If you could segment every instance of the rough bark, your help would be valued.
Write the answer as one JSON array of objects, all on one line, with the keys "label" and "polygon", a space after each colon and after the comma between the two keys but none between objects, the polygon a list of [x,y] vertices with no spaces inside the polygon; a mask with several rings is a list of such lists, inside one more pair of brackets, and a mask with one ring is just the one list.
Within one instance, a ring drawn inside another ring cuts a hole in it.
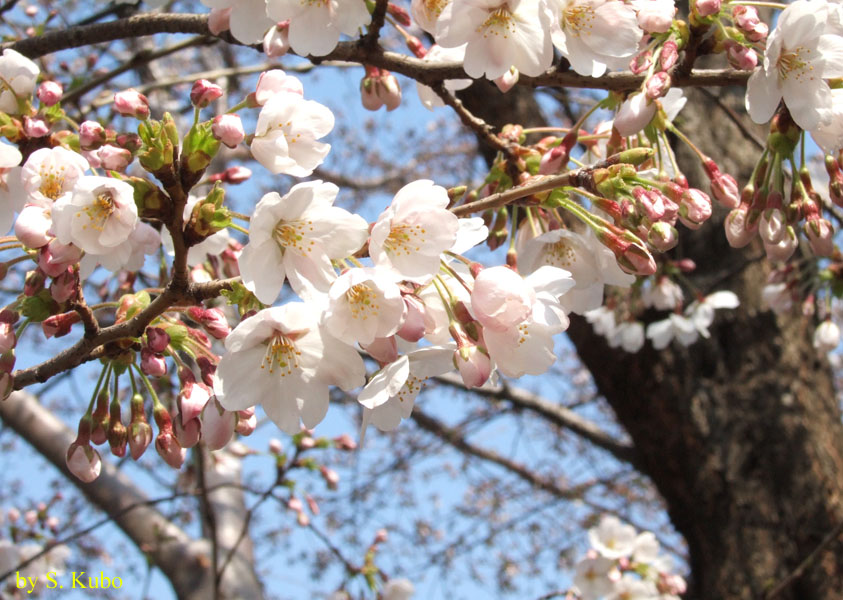
[{"label": "rough bark", "polygon": [[[157,510],[144,492],[110,462],[103,461],[101,475],[93,482],[85,485],[68,472],[65,462],[65,454],[75,436],[64,424],[31,395],[24,392],[15,392],[6,401],[0,401],[0,419],[46,458],[96,506],[105,512],[169,579],[178,598],[185,600],[206,600],[210,598],[258,600],[264,596],[256,577],[249,543],[240,547],[223,574],[219,595],[215,594],[211,555],[211,544],[207,538],[194,539]],[[224,528],[218,530],[221,548],[231,547],[233,526],[231,516],[219,509]],[[235,507],[234,491],[221,489],[209,495],[214,503],[226,502]],[[240,472],[236,469],[225,476],[217,471],[213,476],[215,485],[223,482],[236,483]]]},{"label": "rough bark", "polygon": [[[843,426],[828,364],[811,345],[812,322],[800,316],[779,317],[761,309],[760,293],[769,266],[755,259],[764,253],[755,246],[741,253],[728,247],[720,224],[711,223],[694,233],[683,228],[681,255],[693,258],[699,266],[692,279],[703,290],[732,289],[743,303],[737,311],[718,311],[711,337],[685,349],[675,344],[659,353],[649,345],[635,355],[612,349],[581,318],[573,318],[568,333],[585,365],[633,441],[642,469],[653,481],[665,499],[672,522],[687,541],[691,571],[690,598],[710,600],[763,599],[777,583],[788,577],[843,520]],[[745,182],[758,152],[712,101],[696,91],[683,113],[683,129],[728,171]],[[839,600],[843,586],[843,544],[837,539],[826,543],[796,579],[779,592],[776,598]],[[521,97],[502,100],[495,90],[480,90],[476,88],[463,97],[467,107],[498,127],[511,121],[530,126],[543,124],[538,105],[521,90],[512,90]],[[693,186],[708,189],[700,168],[686,155],[680,160]]]}]

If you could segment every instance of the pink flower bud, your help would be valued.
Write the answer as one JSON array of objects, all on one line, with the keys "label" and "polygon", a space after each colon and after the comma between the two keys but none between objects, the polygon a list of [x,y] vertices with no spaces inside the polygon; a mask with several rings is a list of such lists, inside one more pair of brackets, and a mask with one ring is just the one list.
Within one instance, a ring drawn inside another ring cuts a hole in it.
[{"label": "pink flower bud", "polygon": [[711,191],[716,200],[725,208],[734,209],[740,204],[740,193],[736,180],[730,175],[721,173],[716,163],[708,157],[703,162],[704,169],[711,183]]},{"label": "pink flower bud", "polygon": [[729,64],[735,69],[740,70],[752,70],[758,65],[758,57],[756,52],[752,49],[730,40],[725,41],[726,53]]},{"label": "pink flower bud", "polygon": [[648,234],[648,243],[661,252],[665,252],[675,247],[678,242],[678,231],[672,226],[665,222],[660,221],[653,224]]},{"label": "pink flower bud", "polygon": [[310,511],[314,516],[318,516],[320,511],[318,504],[314,498],[308,494],[305,498],[307,504]]},{"label": "pink flower bud", "polygon": [[78,262],[81,257],[81,252],[78,247],[72,244],[62,244],[56,239],[52,239],[47,245],[42,247],[39,252],[38,261],[39,266],[44,273],[51,277],[57,277],[64,273],[68,268]]},{"label": "pink flower bud", "polygon": [[208,17],[208,28],[212,34],[217,35],[230,29],[230,16],[232,11],[232,7],[219,9],[219,8],[212,9]]},{"label": "pink flower bud", "polygon": [[784,262],[790,259],[798,247],[799,241],[793,227],[787,226],[784,234],[779,242],[775,244],[770,244],[764,243],[765,252],[768,260],[772,262],[780,261]]},{"label": "pink flower bud", "polygon": [[78,277],[75,271],[71,268],[64,270],[60,275],[54,277],[50,285],[50,293],[52,298],[57,302],[62,303],[76,296]]},{"label": "pink flower bud", "polygon": [[130,89],[116,93],[114,97],[114,103],[115,109],[120,115],[134,117],[143,120],[148,118],[150,114],[148,99],[142,94],[131,88]]},{"label": "pink flower bud", "polygon": [[173,434],[171,429],[167,431],[161,431],[156,438],[155,445],[157,451],[161,457],[171,468],[180,469],[186,456],[186,450],[180,446]]},{"label": "pink flower bud", "polygon": [[214,450],[219,450],[226,446],[232,438],[235,429],[237,418],[236,414],[225,410],[214,395],[206,405],[201,415],[202,427],[202,436],[209,449]]},{"label": "pink flower bud", "polygon": [[186,381],[182,387],[176,401],[178,406],[182,425],[186,426],[188,422],[198,417],[210,399],[212,394],[209,388],[203,384],[190,381]]},{"label": "pink flower bud", "polygon": [[629,97],[620,107],[614,121],[614,127],[621,136],[625,137],[633,135],[644,129],[652,119],[656,112],[656,107],[655,103],[649,101],[644,93],[639,92]]},{"label": "pink flower bud", "polygon": [[240,435],[245,436],[249,436],[255,431],[257,424],[256,416],[253,411],[247,413],[247,411],[238,411],[237,416],[237,422],[234,430]]},{"label": "pink flower bud", "polygon": [[302,511],[297,513],[297,522],[300,526],[305,527],[310,524],[310,519],[308,515]]},{"label": "pink flower bud", "polygon": [[14,327],[12,323],[4,322],[0,322],[0,354],[5,354],[16,347],[16,335]]},{"label": "pink flower bud", "polygon": [[31,527],[35,525],[38,521],[38,513],[34,510],[27,510],[24,515],[24,519],[25,523]]},{"label": "pink flower bud", "polygon": [[223,91],[222,87],[206,79],[199,79],[193,85],[190,94],[191,103],[198,108],[205,108],[212,102],[218,99],[223,95]]},{"label": "pink flower bud", "polygon": [[634,56],[630,61],[629,66],[629,70],[638,75],[645,73],[649,70],[653,63],[653,55],[651,50],[647,50]]},{"label": "pink flower bud", "polygon": [[485,349],[475,345],[470,345],[457,349],[454,353],[454,362],[461,375],[464,385],[469,388],[481,387],[487,382],[491,374],[492,368],[491,361],[489,356]]},{"label": "pink flower bud", "polygon": [[102,465],[100,457],[97,451],[88,443],[84,443],[74,442],[68,449],[66,457],[66,462],[68,470],[76,477],[85,483],[89,483],[95,480],[100,474]]},{"label": "pink flower bud", "polygon": [[123,172],[134,159],[130,151],[111,144],[106,144],[99,149],[98,156],[103,169]]},{"label": "pink flower bud", "polygon": [[288,500],[287,505],[288,508],[298,513],[304,510],[303,504],[299,498],[293,496]]},{"label": "pink flower bud", "polygon": [[277,58],[286,54],[290,50],[289,35],[289,19],[272,27],[268,30],[263,39],[263,50],[267,57],[272,58]]},{"label": "pink flower bud", "polygon": [[502,93],[506,93],[516,85],[520,76],[520,72],[513,66],[505,73],[494,80],[494,82],[498,88]]},{"label": "pink flower bud", "polygon": [[387,530],[382,528],[377,531],[373,540],[373,544],[378,544],[386,542],[388,539],[388,534]]},{"label": "pink flower bud", "polygon": [[752,6],[738,5],[732,9],[732,17],[734,22],[737,27],[745,31],[750,30],[760,23],[761,21],[756,8]]},{"label": "pink flower bud", "polygon": [[804,230],[812,250],[815,255],[824,257],[831,256],[834,250],[834,239],[833,241],[834,230],[832,225],[828,220],[820,218],[816,218],[805,223]]},{"label": "pink flower bud", "polygon": [[236,148],[245,138],[245,132],[240,117],[235,114],[223,114],[214,118],[212,126],[212,133],[215,138],[230,148]]},{"label": "pink flower bud", "polygon": [[303,436],[298,443],[298,447],[303,450],[311,449],[316,446],[316,442],[312,437],[308,436]]},{"label": "pink flower bud", "polygon": [[21,516],[20,512],[17,508],[13,507],[7,511],[7,517],[10,523],[15,523],[19,520]]},{"label": "pink flower bud", "polygon": [[632,191],[639,207],[651,222],[661,221],[665,214],[665,196],[656,190],[649,190],[640,186],[636,186]]},{"label": "pink flower bud", "polygon": [[216,339],[222,340],[226,338],[231,331],[231,328],[227,321],[223,312],[218,307],[202,310],[197,321],[200,322],[207,332]]},{"label": "pink flower bud", "polygon": [[682,223],[690,229],[698,229],[705,221],[709,219],[712,213],[712,207],[710,199],[707,194],[695,188],[691,188],[684,191],[681,197],[680,202],[679,218]]},{"label": "pink flower bud", "polygon": [[41,117],[34,117],[24,116],[24,131],[27,136],[31,138],[38,138],[46,136],[50,133],[50,127],[45,119]]},{"label": "pink flower bud", "polygon": [[377,83],[375,78],[367,75],[362,79],[360,84],[361,102],[363,107],[367,110],[372,111],[376,111],[383,105],[383,101],[377,93]]},{"label": "pink flower bud", "polygon": [[678,60],[678,46],[672,39],[665,42],[662,47],[662,51],[660,55],[660,65],[663,71],[668,71],[675,65]]},{"label": "pink flower bud", "polygon": [[387,13],[394,18],[396,22],[404,27],[410,27],[412,24],[409,13],[404,8],[393,3],[389,2],[387,6]]},{"label": "pink flower bud", "polygon": [[167,363],[162,355],[153,352],[147,348],[141,348],[141,369],[144,374],[153,377],[163,377],[167,372]]},{"label": "pink flower bud", "polygon": [[60,83],[53,81],[45,81],[40,84],[37,91],[37,96],[42,105],[49,107],[57,104],[61,100],[63,93],[63,88]]},{"label": "pink flower bud", "polygon": [[107,137],[105,128],[97,122],[88,120],[81,123],[79,130],[79,137],[80,147],[84,150],[95,150],[102,146],[105,142]]},{"label": "pink flower bud", "polygon": [[164,329],[157,327],[147,327],[146,332],[147,342],[147,346],[151,351],[159,354],[164,352],[170,343],[170,336]]},{"label": "pink flower bud", "polygon": [[542,155],[539,166],[539,175],[558,174],[562,168],[566,165],[569,158],[569,149],[565,148],[560,145],[550,149]]},{"label": "pink flower bud", "polygon": [[50,529],[52,533],[57,533],[59,528],[60,522],[59,518],[55,516],[50,516],[45,519],[45,526]]},{"label": "pink flower bud", "polygon": [[197,444],[201,435],[201,424],[198,418],[188,420],[186,424],[182,425],[181,420],[177,419],[173,424],[173,432],[176,440],[179,446],[184,449],[191,448]]},{"label": "pink flower bud", "polygon": [[273,438],[269,440],[268,446],[269,452],[276,455],[280,455],[283,451],[283,447],[281,442],[278,438]]},{"label": "pink flower bud", "polygon": [[663,97],[669,90],[671,86],[671,76],[666,72],[663,71],[656,73],[646,81],[645,88],[646,97],[651,100],[654,100]]},{"label": "pink flower bud", "polygon": [[58,338],[68,334],[74,324],[80,322],[81,318],[77,312],[72,311],[63,314],[53,315],[42,321],[42,329],[45,337],[49,338],[54,337]]},{"label": "pink flower bud", "polygon": [[333,439],[336,448],[342,450],[348,451],[352,451],[357,448],[357,444],[351,436],[347,434],[343,434]]},{"label": "pink flower bud", "polygon": [[292,93],[303,96],[303,87],[300,80],[295,77],[287,75],[283,70],[278,69],[274,69],[262,73],[259,77],[255,93],[255,100],[258,106],[263,106],[270,98],[279,93],[285,92]]},{"label": "pink flower bud", "polygon": [[694,7],[697,14],[701,17],[708,17],[719,13],[721,9],[721,0],[696,0]]},{"label": "pink flower bud", "polygon": [[339,474],[335,471],[323,465],[320,468],[320,472],[324,480],[330,489],[336,490],[340,479]]},{"label": "pink flower bud", "polygon": [[130,425],[128,441],[131,455],[134,460],[138,460],[143,454],[151,442],[153,434],[151,426],[147,423],[134,423]]},{"label": "pink flower bud", "polygon": [[724,223],[725,231],[728,243],[734,248],[741,248],[747,245],[753,239],[756,229],[747,227],[748,211],[748,206],[742,203],[740,206],[732,210],[727,217]]},{"label": "pink flower bud", "polygon": [[774,245],[779,243],[786,234],[787,224],[783,212],[778,208],[768,208],[762,212],[759,224],[758,232],[765,245]]}]

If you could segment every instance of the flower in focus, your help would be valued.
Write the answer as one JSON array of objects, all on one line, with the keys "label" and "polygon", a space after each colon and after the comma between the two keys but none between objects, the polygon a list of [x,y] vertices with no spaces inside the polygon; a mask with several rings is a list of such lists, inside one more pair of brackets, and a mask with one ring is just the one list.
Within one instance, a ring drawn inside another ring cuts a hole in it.
[{"label": "flower in focus", "polygon": [[222,407],[229,411],[240,411],[259,404],[278,427],[288,433],[295,434],[300,430],[300,419],[308,429],[314,427],[324,418],[328,408],[330,386],[335,384],[347,392],[365,382],[365,368],[361,358],[354,349],[329,335],[319,324],[320,312],[316,307],[299,302],[291,303],[262,310],[239,324],[225,339],[226,351],[218,365],[214,390]]},{"label": "flower in focus", "polygon": [[0,112],[11,114],[20,114],[18,100],[25,100],[33,94],[40,71],[36,63],[14,50],[10,49],[5,49],[0,57],[0,107]]},{"label": "flower in focus", "polygon": [[371,16],[363,0],[322,0],[318,2],[302,2],[298,0],[266,0],[266,13],[277,22],[289,20],[289,44],[296,53],[302,56],[323,56],[335,49],[341,34],[355,36],[361,28],[370,22]]},{"label": "flower in focus", "polygon": [[338,191],[337,185],[316,180],[295,185],[284,197],[274,192],[265,195],[256,206],[251,223],[248,243],[243,249],[239,262],[243,282],[264,304],[271,304],[277,299],[286,278],[299,296],[310,294],[313,289],[326,293],[336,275],[330,260],[348,257],[365,243],[368,228],[365,219],[332,205]]},{"label": "flower in focus", "polygon": [[273,95],[264,105],[259,114],[254,138],[251,144],[251,151],[256,160],[274,174],[282,173],[299,177],[309,176],[315,167],[321,164],[330,149],[330,145],[316,141],[329,133],[334,128],[334,115],[328,108],[317,102],[303,99],[301,95],[293,92],[280,92]]}]

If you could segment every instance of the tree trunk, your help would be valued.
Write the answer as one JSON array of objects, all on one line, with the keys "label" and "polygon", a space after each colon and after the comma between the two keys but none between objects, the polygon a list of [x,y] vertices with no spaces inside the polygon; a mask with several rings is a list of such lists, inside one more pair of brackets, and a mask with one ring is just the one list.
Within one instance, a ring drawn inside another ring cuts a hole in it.
[{"label": "tree trunk", "polygon": [[[712,600],[762,599],[819,547],[798,576],[776,594],[776,598],[839,600],[843,591],[843,556],[838,527],[843,521],[843,426],[828,364],[812,347],[813,324],[799,315],[780,317],[761,309],[760,292],[769,269],[759,245],[740,252],[727,246],[721,223],[710,222],[695,232],[682,228],[682,256],[693,258],[699,267],[691,279],[705,293],[727,288],[738,294],[743,305],[735,311],[718,311],[709,338],[686,348],[676,344],[657,352],[648,344],[636,355],[610,348],[583,319],[574,317],[568,332],[584,364],[634,442],[643,469],[664,496],[672,523],[687,540],[691,572],[689,598]],[[695,91],[683,112],[681,128],[727,171],[745,183],[760,151],[747,140],[714,102]],[[533,126],[542,124],[538,105],[523,98],[498,105],[499,93],[474,90],[465,96],[466,106],[499,126],[512,122]],[[680,151],[680,162],[693,187],[708,188],[699,163]]]}]

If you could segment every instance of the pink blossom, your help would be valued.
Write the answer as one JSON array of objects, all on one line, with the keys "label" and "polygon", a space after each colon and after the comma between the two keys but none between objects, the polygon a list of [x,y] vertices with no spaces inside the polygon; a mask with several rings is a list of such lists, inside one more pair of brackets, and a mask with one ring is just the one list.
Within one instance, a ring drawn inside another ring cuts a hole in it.
[{"label": "pink blossom", "polygon": [[37,95],[40,102],[45,106],[52,106],[60,102],[63,94],[63,88],[60,83],[53,81],[45,81],[38,86]]},{"label": "pink blossom", "polygon": [[222,87],[206,79],[199,79],[193,85],[190,94],[191,103],[198,108],[202,108],[206,107],[212,102],[218,99],[223,95],[223,91]]},{"label": "pink blossom", "polygon": [[240,117],[236,114],[229,114],[219,115],[213,119],[212,132],[215,138],[230,148],[234,148],[240,144],[245,138],[245,132]]},{"label": "pink blossom", "polygon": [[66,462],[68,470],[76,477],[85,483],[89,483],[95,480],[99,475],[101,471],[102,465],[100,457],[97,451],[88,443],[83,444],[79,443],[73,443],[67,451]]},{"label": "pink blossom", "polygon": [[142,120],[148,118],[150,114],[148,99],[142,94],[132,88],[116,93],[114,97],[114,106],[116,111],[123,116],[128,116],[137,118]]}]

